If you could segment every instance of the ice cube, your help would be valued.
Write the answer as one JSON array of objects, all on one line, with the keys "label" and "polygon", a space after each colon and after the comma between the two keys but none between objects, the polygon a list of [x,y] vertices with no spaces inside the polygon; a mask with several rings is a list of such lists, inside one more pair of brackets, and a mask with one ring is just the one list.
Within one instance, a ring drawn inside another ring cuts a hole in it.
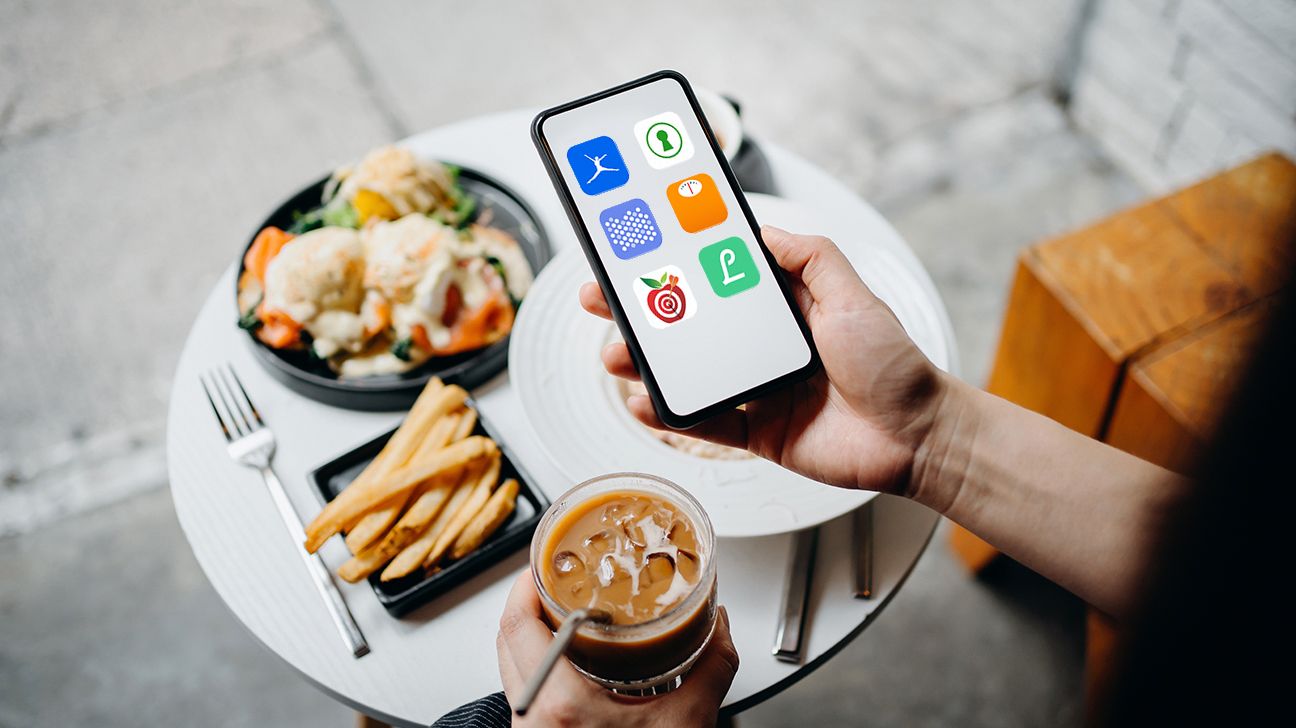
[{"label": "ice cube", "polygon": [[615,575],[615,569],[613,564],[611,555],[605,555],[600,561],[598,566],[597,573],[598,580],[602,586],[607,587],[612,583]]},{"label": "ice cube", "polygon": [[676,543],[679,538],[690,531],[690,527],[687,522],[680,519],[675,519],[671,524],[668,530],[667,538],[672,543]]},{"label": "ice cube", "polygon": [[673,524],[671,512],[663,509],[658,509],[652,513],[651,517],[653,522],[661,529],[662,533],[668,533]]},{"label": "ice cube", "polygon": [[668,544],[667,531],[655,514],[651,515],[645,514],[629,530],[630,534],[634,536],[636,541],[643,543],[646,549],[655,549]]},{"label": "ice cube", "polygon": [[616,545],[616,533],[610,529],[603,529],[585,538],[582,544],[588,552],[596,555],[610,551],[614,549]]},{"label": "ice cube", "polygon": [[570,593],[578,603],[584,603],[588,601],[593,594],[593,587],[590,581],[586,579],[580,579],[572,583],[569,589]]},{"label": "ice cube", "polygon": [[637,499],[616,502],[607,506],[601,515],[601,521],[605,524],[617,526],[624,529],[637,520],[646,511],[648,506],[647,502]]},{"label": "ice cube", "polygon": [[584,561],[576,554],[570,551],[564,550],[554,554],[553,559],[553,566],[558,575],[564,577],[584,572],[586,568]]},{"label": "ice cube", "polygon": [[678,567],[686,579],[692,579],[700,570],[701,565],[699,556],[696,553],[686,549],[677,549]]},{"label": "ice cube", "polygon": [[632,524],[620,525],[619,523],[618,527],[621,533],[631,546],[639,550],[645,549],[647,545],[642,531]]},{"label": "ice cube", "polygon": [[668,582],[673,578],[675,571],[675,560],[667,553],[653,553],[648,556],[646,567],[644,571],[648,584],[655,584],[661,582]]}]

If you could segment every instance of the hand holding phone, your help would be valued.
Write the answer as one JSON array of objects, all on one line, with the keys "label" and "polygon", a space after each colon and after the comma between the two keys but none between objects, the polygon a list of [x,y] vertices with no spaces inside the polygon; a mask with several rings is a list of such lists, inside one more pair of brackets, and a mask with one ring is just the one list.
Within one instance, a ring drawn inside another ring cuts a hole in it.
[{"label": "hand holding phone", "polygon": [[[820,236],[795,235],[767,225],[761,229],[763,241],[791,280],[811,330],[821,337],[822,371],[806,381],[767,394],[740,408],[719,413],[688,431],[691,436],[717,444],[746,450],[816,481],[848,488],[900,492],[915,485],[909,480],[918,450],[937,420],[938,410],[950,391],[965,390],[935,368],[911,340],[891,310],[871,292],[833,242]],[[640,377],[626,344],[612,343],[600,352],[605,369],[612,375],[635,382]],[[599,286],[586,282],[579,291],[580,304],[590,314],[611,320],[612,314]],[[648,397],[634,394],[625,403],[633,416],[648,427],[663,428]]]},{"label": "hand holding phone", "polygon": [[679,73],[664,71],[540,113],[533,123],[532,135],[661,421],[674,429],[689,427],[771,390],[809,377],[819,366],[818,354],[787,282],[760,238],[759,229],[687,81]]}]

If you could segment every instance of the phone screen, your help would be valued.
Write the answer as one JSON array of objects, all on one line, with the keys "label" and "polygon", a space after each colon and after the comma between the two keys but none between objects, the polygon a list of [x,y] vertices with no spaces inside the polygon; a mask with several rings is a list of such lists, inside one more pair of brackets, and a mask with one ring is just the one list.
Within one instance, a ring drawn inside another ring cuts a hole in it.
[{"label": "phone screen", "polygon": [[742,194],[732,182],[732,173],[712,142],[682,77],[665,72],[539,115],[534,126],[536,140],[582,240],[627,342],[641,358],[640,370],[664,422],[673,425],[728,402],[735,404],[763,387],[805,371],[817,363],[809,336],[780,275],[774,272]]}]

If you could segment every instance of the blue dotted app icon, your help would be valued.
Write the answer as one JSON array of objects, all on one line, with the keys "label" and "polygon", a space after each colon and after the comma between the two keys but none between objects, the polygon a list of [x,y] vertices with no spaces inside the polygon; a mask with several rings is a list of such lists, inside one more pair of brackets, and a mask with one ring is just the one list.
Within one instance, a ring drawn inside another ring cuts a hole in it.
[{"label": "blue dotted app icon", "polygon": [[615,255],[622,260],[628,260],[644,254],[660,247],[662,240],[661,232],[647,204],[641,199],[635,198],[604,210],[600,215],[600,222]]},{"label": "blue dotted app icon", "polygon": [[601,136],[572,146],[567,153],[568,161],[581,188],[587,195],[597,195],[622,186],[628,182],[629,174],[623,159],[616,145],[609,136]]}]

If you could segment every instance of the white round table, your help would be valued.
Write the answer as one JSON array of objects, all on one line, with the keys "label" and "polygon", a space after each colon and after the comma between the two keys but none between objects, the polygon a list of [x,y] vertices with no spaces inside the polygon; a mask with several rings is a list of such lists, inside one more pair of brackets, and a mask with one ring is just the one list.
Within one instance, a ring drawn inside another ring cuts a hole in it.
[{"label": "white round table", "polygon": [[[325,692],[357,710],[396,725],[427,725],[457,705],[500,689],[494,646],[498,617],[513,576],[527,565],[525,549],[402,619],[394,619],[379,605],[368,583],[338,584],[372,651],[358,660],[343,646],[257,473],[232,462],[197,381],[199,373],[226,361],[232,363],[280,442],[274,466],[304,522],[322,507],[305,476],[312,468],[396,425],[401,414],[345,411],[305,399],[273,381],[254,360],[243,332],[234,325],[233,266],[212,290],[185,343],[171,392],[167,433],[168,466],[175,512],[197,560],[221,599],[258,640]],[[868,601],[851,598],[851,517],[838,518],[821,526],[802,665],[779,662],[771,656],[782,583],[793,540],[791,534],[719,541],[719,597],[728,608],[742,664],[724,705],[735,712],[772,696],[829,659],[865,627],[894,596],[924,550],[938,519],[933,512],[903,499],[881,496],[874,500],[874,597]],[[528,136],[533,111],[521,110],[477,118],[417,135],[403,142],[420,155],[471,166],[499,179],[522,195],[539,215],[556,252],[578,245]],[[953,366],[954,341],[946,312],[921,264],[890,225],[851,191],[805,161],[769,143],[763,145],[783,197],[852,212],[870,244],[885,247],[914,274],[944,336]],[[571,486],[544,456],[505,372],[473,393],[481,408],[540,486],[553,497]],[[321,552],[332,570],[349,558],[341,539],[333,539]]]}]

